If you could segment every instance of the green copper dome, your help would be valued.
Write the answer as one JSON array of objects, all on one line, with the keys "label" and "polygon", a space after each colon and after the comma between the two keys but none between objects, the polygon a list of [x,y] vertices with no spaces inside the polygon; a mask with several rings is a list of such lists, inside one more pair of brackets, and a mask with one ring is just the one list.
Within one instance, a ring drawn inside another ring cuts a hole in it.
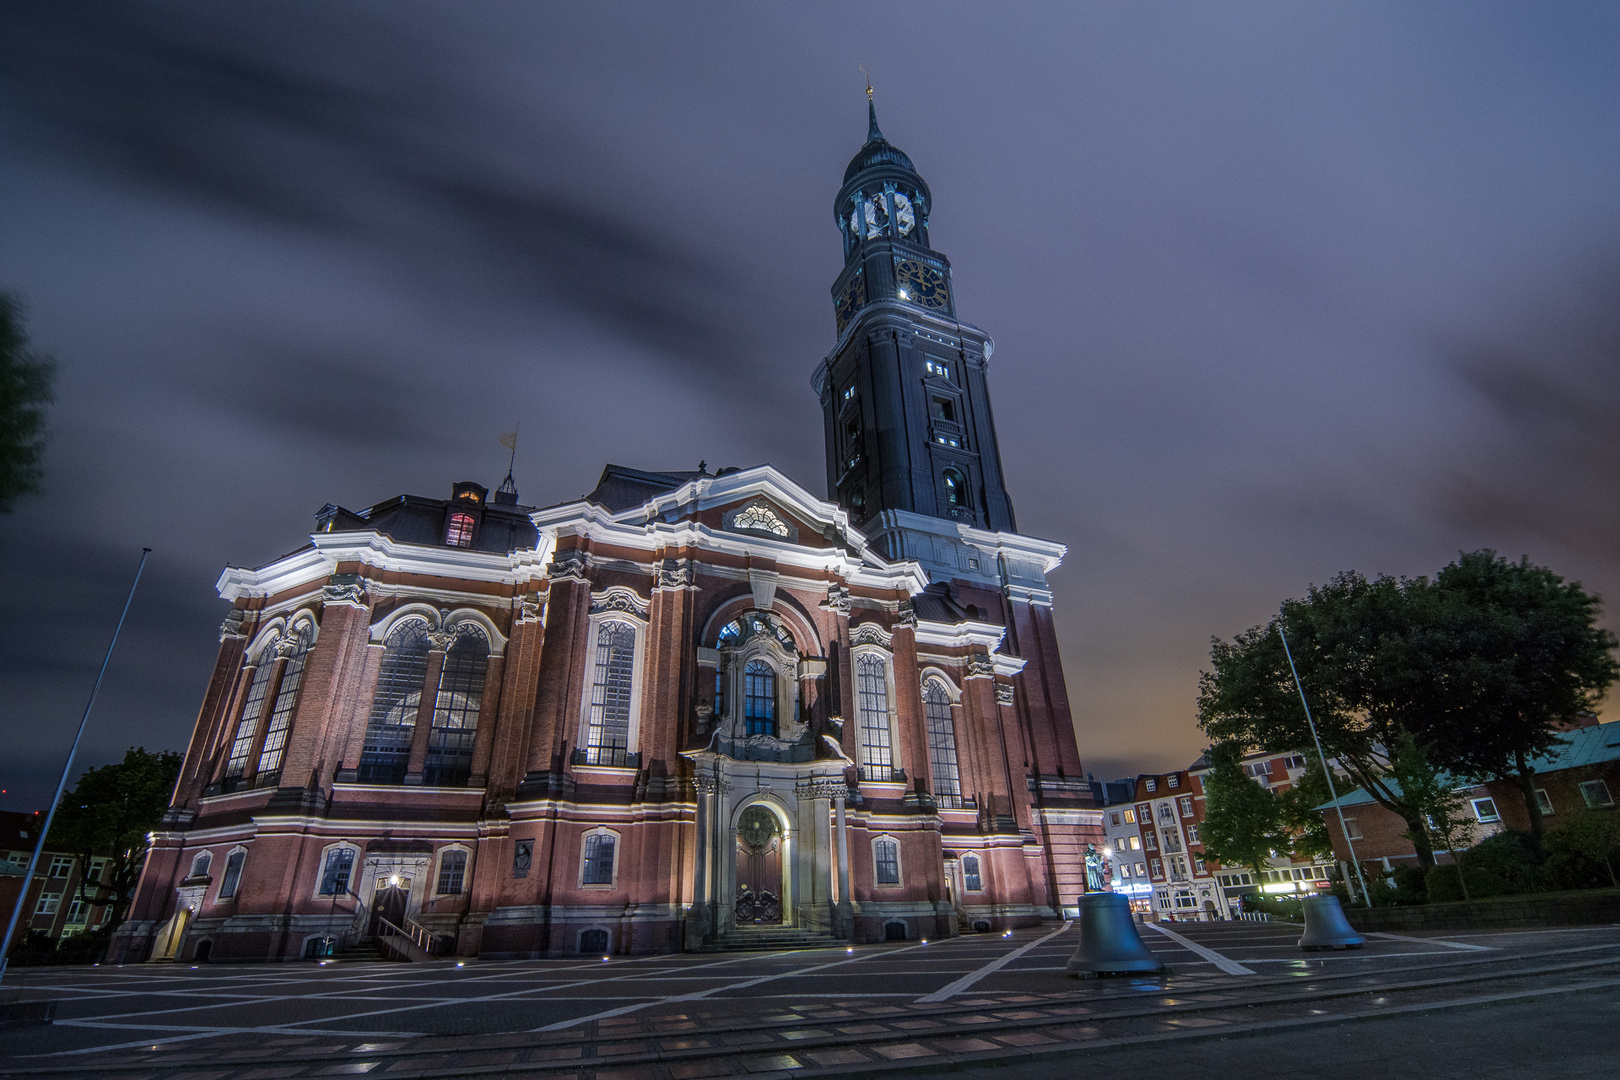
[{"label": "green copper dome", "polygon": [[884,165],[893,165],[915,174],[913,163],[905,153],[888,142],[881,133],[875,117],[875,106],[869,99],[869,132],[867,141],[849,163],[844,179],[846,184],[858,174],[869,169]]}]

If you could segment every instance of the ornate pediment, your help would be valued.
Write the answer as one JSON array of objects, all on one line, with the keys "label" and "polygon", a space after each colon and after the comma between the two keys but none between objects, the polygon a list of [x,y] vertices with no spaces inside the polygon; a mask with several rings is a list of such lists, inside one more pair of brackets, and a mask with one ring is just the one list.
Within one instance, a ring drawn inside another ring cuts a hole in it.
[{"label": "ornate pediment", "polygon": [[892,646],[892,635],[887,632],[875,622],[867,621],[860,624],[851,630],[851,644],[856,645],[874,644],[889,650]]},{"label": "ornate pediment", "polygon": [[648,618],[650,608],[648,601],[642,599],[629,589],[622,587],[611,587],[601,592],[592,592],[590,612],[593,615],[609,612],[618,612],[631,614],[643,620]]}]

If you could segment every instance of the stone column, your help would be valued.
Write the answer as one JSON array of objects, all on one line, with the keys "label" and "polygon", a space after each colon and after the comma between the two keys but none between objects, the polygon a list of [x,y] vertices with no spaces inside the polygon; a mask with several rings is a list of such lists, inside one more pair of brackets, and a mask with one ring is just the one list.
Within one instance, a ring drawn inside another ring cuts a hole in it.
[{"label": "stone column", "polygon": [[421,785],[433,715],[435,710],[439,681],[442,673],[446,651],[454,639],[453,632],[445,630],[436,630],[429,633],[430,650],[428,654],[426,673],[417,713],[404,783],[408,785]]}]

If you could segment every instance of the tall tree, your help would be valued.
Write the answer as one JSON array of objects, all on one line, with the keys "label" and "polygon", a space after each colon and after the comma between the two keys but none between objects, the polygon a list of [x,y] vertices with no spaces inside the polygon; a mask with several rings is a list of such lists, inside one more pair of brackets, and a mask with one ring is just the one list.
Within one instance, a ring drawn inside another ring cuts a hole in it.
[{"label": "tall tree", "polygon": [[1392,750],[1390,763],[1392,776],[1401,789],[1404,799],[1423,812],[1426,836],[1451,853],[1464,901],[1470,899],[1463,863],[1463,849],[1472,845],[1477,831],[1476,819],[1468,812],[1465,793],[1457,789],[1456,780],[1433,764],[1431,749],[1409,732],[1402,732]]},{"label": "tall tree", "polygon": [[[77,857],[81,870],[80,899],[87,903],[111,907],[110,929],[122,923],[147,854],[146,835],[158,826],[166,809],[181,767],[181,755],[174,752],[151,753],[142,748],[129,748],[122,762],[86,770],[63,799],[55,817],[47,846]],[[106,860],[99,875],[92,872],[92,859]]]},{"label": "tall tree", "polygon": [[1200,675],[1199,724],[1213,738],[1250,750],[1291,753],[1314,745],[1281,637],[1284,629],[1325,754],[1376,802],[1399,815],[1408,827],[1421,865],[1433,866],[1432,844],[1428,841],[1422,811],[1405,800],[1392,778],[1386,748],[1394,744],[1408,717],[1388,704],[1387,671],[1408,624],[1412,595],[1427,584],[1385,577],[1370,580],[1354,572],[1344,572],[1324,586],[1310,588],[1305,599],[1286,601],[1277,617],[1228,641],[1212,640],[1212,670]]},{"label": "tall tree", "polygon": [[1534,784],[1535,760],[1555,744],[1558,726],[1571,726],[1594,708],[1620,672],[1614,656],[1616,635],[1596,624],[1602,601],[1547,568],[1531,564],[1526,557],[1514,563],[1487,549],[1465,554],[1438,572],[1432,588],[1434,602],[1425,606],[1432,631],[1415,651],[1409,679],[1415,688],[1421,725],[1437,761],[1459,775],[1508,779],[1520,790],[1533,832],[1541,838],[1544,826]]},{"label": "tall tree", "polygon": [[44,407],[51,399],[52,362],[30,349],[19,302],[13,297],[0,292],[0,512],[11,512],[18,497],[40,491],[43,477],[44,433]]},{"label": "tall tree", "polygon": [[1207,801],[1204,820],[1200,826],[1200,836],[1206,852],[1227,866],[1242,866],[1251,869],[1257,887],[1273,853],[1291,846],[1281,804],[1276,796],[1244,773],[1241,763],[1242,751],[1240,747],[1225,745],[1212,749],[1213,770],[1203,778]]}]

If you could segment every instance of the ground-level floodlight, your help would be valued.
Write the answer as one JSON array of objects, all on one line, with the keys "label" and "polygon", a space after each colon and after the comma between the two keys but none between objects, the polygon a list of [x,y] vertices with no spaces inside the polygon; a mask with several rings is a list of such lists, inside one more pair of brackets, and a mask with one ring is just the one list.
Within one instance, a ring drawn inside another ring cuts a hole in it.
[{"label": "ground-level floodlight", "polygon": [[1068,975],[1079,977],[1093,977],[1107,974],[1158,973],[1164,966],[1147,948],[1140,937],[1126,897],[1108,891],[1082,894],[1079,899],[1079,943],[1067,966]]},{"label": "ground-level floodlight", "polygon": [[1303,950],[1342,949],[1361,947],[1367,939],[1355,931],[1348,922],[1338,898],[1331,895],[1305,897],[1302,901],[1305,929],[1298,946]]}]

